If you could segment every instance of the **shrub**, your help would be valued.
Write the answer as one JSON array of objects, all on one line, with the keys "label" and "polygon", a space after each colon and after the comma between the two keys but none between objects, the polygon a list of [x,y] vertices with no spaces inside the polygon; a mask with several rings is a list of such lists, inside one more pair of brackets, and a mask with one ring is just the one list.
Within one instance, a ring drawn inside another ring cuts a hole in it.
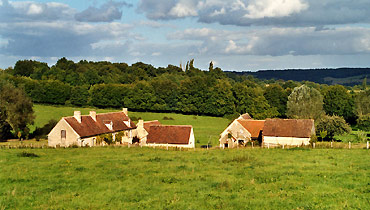
[{"label": "shrub", "polygon": [[133,116],[129,118],[133,121],[137,121],[136,122],[141,119],[143,118],[139,117],[138,117]]},{"label": "shrub", "polygon": [[339,135],[351,132],[351,128],[350,127],[345,121],[343,117],[335,116],[322,116],[316,123],[316,131],[319,136],[320,136],[320,132],[322,135],[326,130],[328,139],[334,139],[332,138],[336,135]]},{"label": "shrub", "polygon": [[19,153],[18,156],[21,157],[28,157],[35,158],[33,157],[38,157],[40,156],[34,153],[28,152],[21,152],[23,153]]},{"label": "shrub", "polygon": [[359,130],[356,134],[356,141],[359,142],[366,142],[367,138],[367,136],[366,132],[360,130],[360,132]]},{"label": "shrub", "polygon": [[174,120],[174,118],[170,117],[164,116],[162,120]]},{"label": "shrub", "polygon": [[370,114],[366,115],[364,115],[360,116],[357,120],[357,126],[358,128],[366,131],[370,131]]},{"label": "shrub", "polygon": [[35,131],[31,134],[31,138],[36,138],[36,140],[42,139],[43,138],[47,138],[47,134],[53,129],[58,122],[57,120],[51,119],[49,122],[42,127],[40,128],[36,127]]}]

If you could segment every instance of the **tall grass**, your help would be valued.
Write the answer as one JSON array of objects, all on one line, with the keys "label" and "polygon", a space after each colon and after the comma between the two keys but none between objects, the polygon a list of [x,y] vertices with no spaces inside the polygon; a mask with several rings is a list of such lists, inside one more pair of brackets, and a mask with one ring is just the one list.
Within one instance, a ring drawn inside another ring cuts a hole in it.
[{"label": "tall grass", "polygon": [[148,148],[97,147],[97,148],[38,149],[0,150],[0,209],[368,209],[370,202],[369,150],[351,150],[305,149],[301,150],[263,149],[206,150],[172,151]]}]

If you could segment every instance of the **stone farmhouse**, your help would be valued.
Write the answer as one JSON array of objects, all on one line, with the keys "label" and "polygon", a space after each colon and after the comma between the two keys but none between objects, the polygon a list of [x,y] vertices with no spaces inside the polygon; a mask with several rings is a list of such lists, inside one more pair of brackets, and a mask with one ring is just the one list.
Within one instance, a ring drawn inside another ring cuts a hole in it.
[{"label": "stone farmhouse", "polygon": [[246,119],[242,116],[237,119],[236,119],[221,133],[219,141],[220,141],[220,147],[225,148],[226,147],[232,148],[245,145],[248,142],[254,140],[262,141],[262,132],[264,125],[265,120],[256,120]]},{"label": "stone farmhouse", "polygon": [[90,115],[81,115],[81,111],[75,111],[74,116],[68,117],[63,117],[51,131],[48,135],[48,145],[51,147],[58,147],[56,146],[66,147],[75,145],[78,146],[92,146],[103,145],[106,143],[98,137],[105,134],[111,134],[113,142],[116,144],[138,144],[142,146],[165,147],[170,147],[195,148],[195,140],[192,126],[188,125],[163,125],[157,120],[145,122],[141,119],[136,126],[128,116],[128,111],[125,107],[122,112],[117,112],[98,114],[94,111],[90,111]]},{"label": "stone farmhouse", "polygon": [[246,117],[248,114],[243,114],[232,122],[220,135],[219,143],[222,148],[228,147],[232,148],[245,145],[248,141],[258,141],[263,147],[272,147],[280,145],[293,146],[308,145],[311,139],[311,137],[315,132],[314,120],[310,119],[276,119],[256,120]]},{"label": "stone farmhouse", "polygon": [[81,146],[93,146],[97,145],[97,136],[104,134],[112,134],[113,138],[113,141],[116,141],[115,137],[118,132],[124,132],[122,137],[123,141],[132,141],[133,137],[133,133],[136,129],[136,125],[132,122],[128,116],[128,112],[127,108],[123,108],[122,112],[117,112],[98,114],[94,111],[90,111],[90,115],[81,115],[81,111],[75,111],[74,116],[68,117],[63,117],[56,125],[51,131],[48,135],[48,145],[52,147],[60,146],[65,147],[74,145]]}]

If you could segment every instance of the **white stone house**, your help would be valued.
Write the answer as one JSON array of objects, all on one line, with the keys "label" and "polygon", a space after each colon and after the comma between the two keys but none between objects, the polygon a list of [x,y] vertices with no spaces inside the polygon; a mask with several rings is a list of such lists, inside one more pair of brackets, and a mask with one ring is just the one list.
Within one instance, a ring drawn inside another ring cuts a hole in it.
[{"label": "white stone house", "polygon": [[249,118],[245,118],[241,116],[237,119],[235,119],[220,135],[220,140],[219,138],[220,146],[220,147],[225,148],[232,148],[245,145],[248,142],[253,140],[257,140],[262,141],[262,132],[264,125],[264,120],[253,120]]},{"label": "white stone house", "polygon": [[[98,136],[102,134],[113,134],[113,140],[117,142],[126,141],[132,140],[133,136],[133,132],[136,128],[136,125],[132,122],[128,116],[128,112],[127,108],[123,108],[123,112],[117,112],[97,114],[95,111],[90,111],[90,115],[81,115],[81,111],[75,111],[74,116],[68,117],[63,117],[56,125],[51,131],[48,135],[48,145],[52,147],[60,146],[62,147],[66,147],[74,145],[81,146],[93,146],[98,145],[96,141]],[[115,135],[119,132],[124,131],[124,136],[120,139],[115,139]]]}]

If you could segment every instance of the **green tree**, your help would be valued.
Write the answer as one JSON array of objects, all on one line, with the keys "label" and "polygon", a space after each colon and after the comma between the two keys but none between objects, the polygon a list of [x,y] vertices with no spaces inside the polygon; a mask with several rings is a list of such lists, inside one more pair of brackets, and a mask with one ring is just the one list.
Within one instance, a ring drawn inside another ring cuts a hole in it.
[{"label": "green tree", "polygon": [[318,119],[324,113],[323,108],[323,98],[319,91],[313,88],[310,88],[303,84],[302,86],[294,88],[293,92],[289,95],[287,105],[287,116],[290,118],[316,119]]},{"label": "green tree", "polygon": [[370,90],[365,90],[367,91],[362,91],[359,93],[357,95],[355,99],[355,106],[357,114],[360,118],[360,116],[370,114]]},{"label": "green tree", "polygon": [[4,82],[0,82],[0,129],[2,132],[0,138],[3,138],[9,135],[10,128],[13,133],[21,132],[23,136],[28,136],[29,130],[28,125],[33,124],[34,117],[33,113],[33,105],[31,99],[27,97],[25,92],[21,89],[14,87],[13,85],[3,81]]},{"label": "green tree", "polygon": [[365,77],[363,81],[362,86],[363,90],[366,90],[367,88],[367,77]]},{"label": "green tree", "polygon": [[344,117],[344,118],[347,122],[354,118],[355,117],[354,110],[354,101],[352,97],[348,92],[347,89],[340,85],[333,85],[335,86],[330,86],[324,91],[324,95],[323,102],[324,102],[323,107],[327,115],[335,115]]},{"label": "green tree", "polygon": [[264,96],[268,102],[271,107],[276,107],[276,108],[279,113],[279,117],[285,117],[286,115],[287,104],[288,96],[287,92],[278,84],[274,84],[267,87],[266,88],[264,94]]},{"label": "green tree", "polygon": [[363,115],[359,116],[359,118],[357,120],[357,126],[358,128],[363,130],[366,131],[370,131],[370,114],[366,114],[368,115]]},{"label": "green tree", "polygon": [[71,91],[70,100],[71,104],[78,106],[82,106],[87,105],[88,99],[89,97],[88,86],[75,86],[77,87],[72,87]]},{"label": "green tree", "polygon": [[345,121],[343,117],[335,116],[323,116],[318,120],[316,122],[316,132],[320,137],[320,133],[327,132],[327,137],[332,140],[335,135],[340,135],[351,132],[351,128],[350,127]]},{"label": "green tree", "polygon": [[235,100],[236,113],[237,112],[241,114],[248,112],[254,119],[263,119],[275,117],[279,115],[276,108],[270,106],[267,101],[263,95],[262,89],[258,87],[255,88],[249,87],[241,83],[236,83],[233,87],[233,93]]}]

